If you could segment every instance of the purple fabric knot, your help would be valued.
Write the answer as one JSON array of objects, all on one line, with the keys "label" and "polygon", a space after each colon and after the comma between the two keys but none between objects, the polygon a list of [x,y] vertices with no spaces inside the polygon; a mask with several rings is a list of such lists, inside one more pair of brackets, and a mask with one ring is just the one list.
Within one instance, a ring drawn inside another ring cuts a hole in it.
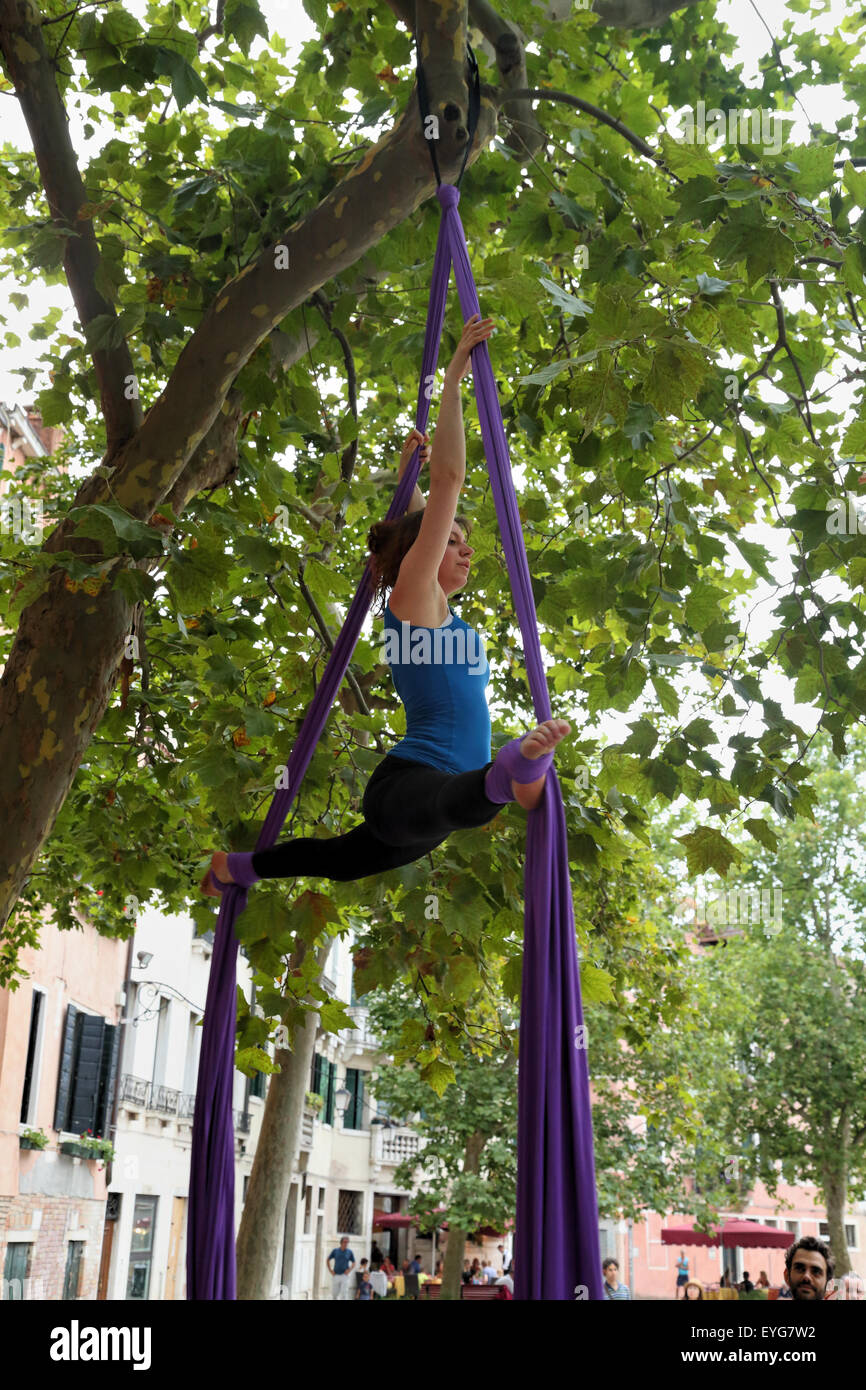
[{"label": "purple fabric knot", "polygon": [[460,199],[460,190],[454,185],[443,183],[438,186],[436,195],[440,202],[441,206],[445,209],[456,207]]}]

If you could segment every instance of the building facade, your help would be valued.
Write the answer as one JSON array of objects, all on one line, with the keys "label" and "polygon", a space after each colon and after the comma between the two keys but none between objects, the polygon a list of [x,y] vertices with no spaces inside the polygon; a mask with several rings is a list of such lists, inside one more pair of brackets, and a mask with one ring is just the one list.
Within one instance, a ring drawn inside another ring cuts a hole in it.
[{"label": "building facade", "polygon": [[[83,1132],[109,1135],[118,1064],[127,944],[101,937],[92,926],[62,932],[48,920],[42,924],[40,948],[23,948],[20,961],[27,975],[17,990],[0,990],[0,1269],[3,1299],[96,1299],[101,1279],[101,1253],[107,1201],[106,1166],[96,1158],[81,1156],[75,1148]],[[26,1135],[39,1131],[46,1147],[31,1147]]]}]

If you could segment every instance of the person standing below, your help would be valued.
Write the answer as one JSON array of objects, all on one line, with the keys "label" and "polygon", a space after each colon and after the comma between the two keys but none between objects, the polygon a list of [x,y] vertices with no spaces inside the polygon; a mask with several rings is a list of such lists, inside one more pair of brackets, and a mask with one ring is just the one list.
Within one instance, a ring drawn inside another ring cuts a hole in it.
[{"label": "person standing below", "polygon": [[604,1279],[603,1288],[605,1298],[613,1300],[627,1300],[632,1298],[628,1286],[619,1282],[618,1276],[619,1264],[614,1258],[608,1258],[603,1265],[603,1273]]},{"label": "person standing below", "polygon": [[327,1260],[327,1267],[332,1276],[332,1300],[345,1300],[350,1298],[349,1279],[350,1273],[356,1263],[354,1254],[349,1248],[349,1238],[345,1236],[340,1239],[339,1246],[332,1250]]},{"label": "person standing below", "polygon": [[677,1273],[675,1298],[680,1299],[680,1289],[685,1289],[685,1285],[689,1282],[689,1261],[682,1250],[676,1265]]},{"label": "person standing below", "polygon": [[368,1278],[368,1260],[365,1258],[361,1260],[360,1265],[354,1276],[355,1283],[354,1286],[355,1294],[360,1286],[363,1279]]},{"label": "person standing below", "polygon": [[741,1293],[749,1293],[753,1292],[755,1286],[750,1279],[748,1271],[743,1271],[743,1278],[738,1287],[738,1291]]},{"label": "person standing below", "polygon": [[[358,1285],[356,1293],[356,1299],[372,1301],[373,1295],[373,1290],[369,1274],[364,1270],[357,1275]],[[362,1263],[366,1264],[366,1260]]]},{"label": "person standing below", "polygon": [[494,1285],[499,1277],[499,1273],[494,1267],[491,1261],[488,1259],[487,1263],[483,1266],[482,1273],[487,1284]]},{"label": "person standing below", "polygon": [[766,1271],[760,1270],[756,1285],[757,1288],[770,1288],[770,1283]]},{"label": "person standing below", "polygon": [[470,1284],[472,1279],[472,1274],[469,1259],[464,1260],[462,1275],[461,1274],[462,1283],[466,1285]]}]

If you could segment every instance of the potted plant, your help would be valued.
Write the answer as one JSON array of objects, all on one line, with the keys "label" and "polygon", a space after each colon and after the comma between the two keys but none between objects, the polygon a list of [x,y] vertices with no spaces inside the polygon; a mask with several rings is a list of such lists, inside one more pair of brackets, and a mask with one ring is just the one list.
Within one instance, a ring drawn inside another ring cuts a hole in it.
[{"label": "potted plant", "polygon": [[80,1135],[78,1141],[71,1141],[61,1144],[61,1151],[71,1156],[79,1157],[91,1160],[97,1159],[106,1162],[113,1160],[115,1151],[111,1141],[95,1135],[89,1130]]},{"label": "potted plant", "polygon": [[27,1128],[19,1136],[19,1147],[25,1149],[29,1149],[44,1150],[48,1143],[48,1136],[42,1129],[33,1129]]},{"label": "potted plant", "polygon": [[319,1113],[323,1107],[325,1098],[316,1092],[308,1091],[306,1093],[306,1107],[315,1114]]}]

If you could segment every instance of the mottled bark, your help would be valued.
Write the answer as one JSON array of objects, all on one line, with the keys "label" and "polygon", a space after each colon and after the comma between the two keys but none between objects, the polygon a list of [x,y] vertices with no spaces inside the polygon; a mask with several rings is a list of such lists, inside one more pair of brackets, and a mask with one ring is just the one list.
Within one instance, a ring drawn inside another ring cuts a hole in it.
[{"label": "mottled bark", "polygon": [[[270,1077],[263,1116],[236,1245],[237,1267],[237,1295],[239,1300],[262,1300],[274,1297],[284,1224],[285,1210],[290,1190],[292,1173],[298,1158],[304,1107],[318,1025],[318,1013],[309,1012],[303,1025],[295,1029],[293,1050],[277,1049],[275,1057],[282,1070]],[[323,970],[331,945],[330,940],[316,952],[319,970]]]}]

